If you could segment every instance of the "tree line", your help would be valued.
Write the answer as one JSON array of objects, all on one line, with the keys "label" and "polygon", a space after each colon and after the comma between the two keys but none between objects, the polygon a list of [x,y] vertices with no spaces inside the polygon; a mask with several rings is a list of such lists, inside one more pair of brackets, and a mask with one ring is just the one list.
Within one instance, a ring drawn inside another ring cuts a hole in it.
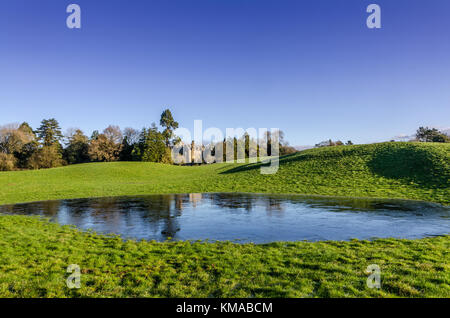
[{"label": "tree line", "polygon": [[174,120],[170,110],[166,109],[161,115],[160,124],[163,128],[161,132],[154,123],[148,128],[144,128],[140,131],[132,128],[126,128],[122,131],[118,126],[110,125],[101,132],[95,130],[90,137],[86,136],[81,129],[69,129],[65,135],[61,132],[61,128],[57,120],[53,118],[42,120],[39,127],[34,131],[28,123],[6,125],[0,128],[0,171],[7,171],[21,169],[36,169],[57,167],[62,165],[92,162],[129,161],[146,161],[166,163],[171,163],[170,147],[179,140],[173,133],[179,124]]},{"label": "tree line", "polygon": [[[132,128],[126,128],[122,131],[118,126],[110,125],[101,132],[95,130],[89,138],[81,129],[69,129],[64,135],[57,120],[53,118],[42,120],[39,127],[35,130],[26,122],[19,124],[11,124],[0,127],[0,171],[6,171],[26,169],[37,169],[58,167],[63,165],[93,162],[132,161],[141,161],[173,164],[171,150],[174,145],[178,144],[180,140],[173,132],[180,126],[174,118],[170,110],[166,108],[161,115],[159,125],[163,127],[161,131],[154,122],[150,127],[139,130]],[[237,152],[240,144],[245,150],[245,158],[248,158],[255,150],[260,157],[262,155],[257,143],[244,134],[239,138],[235,138],[227,145],[224,139],[224,151],[234,151],[234,159],[242,158]],[[279,131],[279,151],[281,155],[297,151],[284,141],[284,133]],[[271,135],[267,132],[266,141],[270,152],[263,155],[270,155]],[[214,148],[212,152],[214,156]]]},{"label": "tree line", "polygon": [[[293,154],[298,151],[293,147],[289,146],[289,144],[285,139],[285,133],[280,129],[272,131],[267,130],[260,139],[253,137],[252,138],[246,130],[242,135],[233,137],[229,136],[218,142],[209,144],[204,146],[208,157],[209,151],[213,157],[215,155],[214,162],[227,162],[231,159],[233,161],[252,158],[259,158],[269,156]],[[202,158],[204,162],[209,162],[208,158]],[[273,147],[272,144],[276,146],[275,142],[278,142],[278,147]],[[272,153],[272,150],[277,153]]]},{"label": "tree line", "polygon": [[[433,142],[446,143],[450,143],[450,137],[446,133],[435,128],[424,127],[420,127],[416,130],[416,134],[408,141],[413,142]],[[321,147],[337,146],[348,145],[353,145],[353,143],[350,139],[346,144],[339,140],[335,141],[328,139],[330,140],[323,141],[315,145],[316,148]],[[390,142],[395,142],[395,140],[390,140]]]}]

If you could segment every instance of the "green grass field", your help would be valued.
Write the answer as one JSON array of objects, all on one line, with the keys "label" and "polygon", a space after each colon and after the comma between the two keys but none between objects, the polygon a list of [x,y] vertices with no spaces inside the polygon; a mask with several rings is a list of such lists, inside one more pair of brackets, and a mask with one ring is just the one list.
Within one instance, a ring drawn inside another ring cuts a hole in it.
[{"label": "green grass field", "polygon": [[[414,240],[402,240],[386,239],[374,241],[273,243],[263,245],[223,243],[202,243],[182,242],[164,243],[124,241],[117,237],[108,237],[79,231],[66,226],[61,226],[31,217],[15,216],[2,216],[0,222],[0,296],[7,297],[450,297],[450,236]],[[369,264],[378,264],[381,270],[381,289],[369,289],[366,284],[368,275],[364,272]],[[81,289],[68,289],[65,281],[69,275],[66,271],[68,264],[78,264],[81,269]]]},{"label": "green grass field", "polygon": [[[450,236],[410,240],[384,239],[375,241],[274,243],[261,245],[228,243],[148,242],[123,241],[119,238],[84,232],[34,217],[0,215],[0,296],[7,297],[279,297],[450,297]],[[450,144],[384,143],[369,145],[334,147],[309,150],[281,158],[279,172],[274,175],[260,175],[259,164],[216,164],[204,166],[184,167],[148,163],[128,162],[87,164],[37,171],[0,172],[0,204],[54,199],[168,193],[213,192],[257,192],[414,199],[437,202],[448,205],[450,200]],[[81,265],[82,287],[78,289],[68,289],[65,283],[67,266],[71,263]],[[365,269],[372,263],[381,267],[381,290],[367,288]]]},{"label": "green grass field", "polygon": [[280,170],[274,175],[260,175],[259,164],[217,164],[197,166],[175,166],[151,163],[137,162],[92,163],[43,170],[6,172],[0,172],[0,204],[56,199],[165,193],[226,192],[289,193],[341,196],[414,199],[450,204],[450,144],[400,143],[382,143],[380,144],[332,147],[308,150],[280,158]]}]

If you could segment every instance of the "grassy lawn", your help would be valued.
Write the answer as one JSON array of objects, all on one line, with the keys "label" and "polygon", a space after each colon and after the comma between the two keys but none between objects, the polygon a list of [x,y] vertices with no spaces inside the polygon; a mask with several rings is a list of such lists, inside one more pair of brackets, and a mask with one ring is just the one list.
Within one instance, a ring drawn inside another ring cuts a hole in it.
[{"label": "grassy lawn", "polygon": [[[450,297],[450,237],[439,237],[416,240],[402,240],[386,239],[374,241],[273,243],[264,245],[221,243],[201,243],[181,242],[165,243],[124,241],[117,237],[108,237],[79,231],[67,226],[63,227],[38,218],[18,216],[2,216],[0,220],[0,296],[9,297],[266,297]],[[67,267],[71,263],[81,266],[81,289],[70,289],[66,287]],[[364,271],[372,263],[381,267],[381,290],[366,287],[367,275]]]},{"label": "grassy lawn", "polygon": [[0,204],[56,199],[148,194],[157,193],[232,192],[291,193],[322,195],[413,199],[450,204],[450,144],[381,143],[381,144],[347,146],[313,149],[280,158],[280,169],[275,175],[260,175],[260,164],[217,164],[198,166],[175,166],[151,163],[137,162],[91,163],[44,170],[28,171],[0,172]]},{"label": "grassy lawn", "polygon": [[[0,219],[0,297],[135,297],[397,297],[450,297],[450,236],[410,240],[385,239],[373,241],[272,243],[263,245],[223,243],[168,242],[164,243],[124,241],[117,237],[109,237],[81,231],[33,217],[2,215]],[[450,201],[450,144],[383,143],[379,144],[312,149],[280,158],[280,169],[276,175],[260,175],[259,164],[218,164],[189,167],[136,162],[94,163],[37,171],[0,172],[0,204],[55,199],[147,194],[157,193],[226,192],[294,193],[324,195],[413,199],[437,202],[448,205]],[[66,269],[69,264],[80,264],[82,275],[82,288],[69,290],[65,285]],[[365,269],[370,263],[381,266],[381,290],[367,288]]]}]

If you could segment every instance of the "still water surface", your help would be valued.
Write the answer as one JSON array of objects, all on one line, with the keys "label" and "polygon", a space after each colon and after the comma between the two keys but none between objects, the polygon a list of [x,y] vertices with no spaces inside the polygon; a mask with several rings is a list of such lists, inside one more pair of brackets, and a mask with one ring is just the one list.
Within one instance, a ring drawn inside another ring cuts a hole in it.
[{"label": "still water surface", "polygon": [[276,241],[319,240],[348,240],[353,238],[368,239],[389,237],[402,238],[419,238],[450,233],[450,208],[435,204],[413,201],[365,199],[322,198],[314,197],[252,194],[208,193],[206,194],[183,194],[65,200],[0,206],[0,213],[46,216],[61,224],[71,224],[83,229],[90,229],[100,233],[110,233],[119,234],[126,238],[166,241],[169,237],[178,240],[224,240],[261,243]]}]

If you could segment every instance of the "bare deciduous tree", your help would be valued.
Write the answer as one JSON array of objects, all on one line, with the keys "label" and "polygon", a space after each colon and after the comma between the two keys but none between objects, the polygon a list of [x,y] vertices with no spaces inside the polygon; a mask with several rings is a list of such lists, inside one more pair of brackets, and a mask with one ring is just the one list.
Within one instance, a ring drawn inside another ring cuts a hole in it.
[{"label": "bare deciduous tree", "polygon": [[120,144],[122,142],[123,138],[123,136],[119,126],[109,125],[103,132],[103,133],[109,141],[110,141],[116,144]]},{"label": "bare deciduous tree", "polygon": [[96,139],[90,141],[88,152],[89,156],[92,161],[105,161],[109,162],[112,161],[116,161],[119,159],[121,148],[122,150],[122,144],[116,143],[109,137],[104,134],[100,134]]}]

